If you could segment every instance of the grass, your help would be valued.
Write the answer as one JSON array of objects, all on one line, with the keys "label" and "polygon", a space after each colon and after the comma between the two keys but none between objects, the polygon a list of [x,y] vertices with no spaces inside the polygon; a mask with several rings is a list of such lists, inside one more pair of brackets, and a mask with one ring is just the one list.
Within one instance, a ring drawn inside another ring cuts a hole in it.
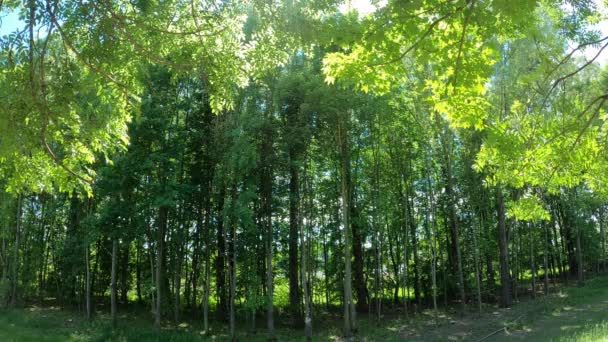
[{"label": "grass", "polygon": [[567,336],[558,340],[561,342],[580,342],[603,341],[608,341],[608,322],[604,322],[596,324],[585,326],[580,332],[576,333],[571,336]]},{"label": "grass", "polygon": [[[608,341],[608,277],[599,277],[587,282],[585,288],[563,287],[547,297],[540,296],[535,300],[523,300],[510,309],[499,309],[490,305],[484,306],[481,315],[472,310],[464,314],[451,308],[434,312],[428,309],[406,318],[403,312],[386,307],[385,314],[379,322],[366,314],[360,314],[358,318],[359,329],[356,339],[360,341],[432,341],[475,340],[499,330],[485,341],[507,341],[520,340],[569,342],[574,341]],[[151,313],[144,310],[121,310],[118,329],[112,331],[108,314],[99,314],[92,323],[84,320],[81,313],[61,310],[55,307],[43,307],[31,306],[26,308],[0,312],[0,341],[164,341],[228,341],[227,325],[214,323],[208,336],[204,336],[199,321],[187,321],[177,325],[167,324],[159,331],[153,327]],[[314,317],[314,341],[340,341],[342,321],[339,312],[327,313],[318,310]],[[239,322],[237,329],[240,341],[266,341],[264,318],[258,318],[257,333],[252,333],[251,324],[246,321]],[[276,319],[278,341],[304,341],[303,332],[286,329],[287,320],[283,315]]]}]

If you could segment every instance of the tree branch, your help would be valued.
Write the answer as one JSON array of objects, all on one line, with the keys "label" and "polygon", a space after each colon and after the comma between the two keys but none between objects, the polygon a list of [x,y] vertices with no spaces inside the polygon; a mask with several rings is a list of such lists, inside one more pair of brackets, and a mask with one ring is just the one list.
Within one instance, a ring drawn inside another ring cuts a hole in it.
[{"label": "tree branch", "polygon": [[467,29],[473,9],[475,5],[475,0],[470,1],[470,8],[466,16],[464,21],[463,28],[459,45],[456,63],[454,71],[454,75],[452,84],[455,86],[457,85],[458,77],[458,72],[460,67],[463,47]]},{"label": "tree branch", "polygon": [[593,63],[599,56],[606,47],[608,47],[608,36],[607,36],[599,40],[588,42],[581,44],[574,49],[567,55],[546,75],[545,80],[547,79],[554,73],[563,65],[571,59],[575,52],[579,51],[583,48],[587,46],[598,44],[606,42],[600,49],[593,58],[588,61],[579,67],[574,71],[560,77],[554,81],[551,87],[545,97],[542,103],[542,107],[546,107],[545,106],[548,100],[552,93],[559,84],[563,82],[567,79],[574,76]]},{"label": "tree branch", "polygon": [[80,53],[73,45],[63,30],[56,17],[54,12],[50,6],[49,0],[46,0],[46,10],[49,15],[52,22],[56,27],[60,35],[65,46],[74,53],[81,62],[111,83],[115,84],[117,86],[123,90],[129,98],[139,103],[140,99],[134,95],[131,94],[128,86],[114,78],[113,76],[107,73],[100,68],[85,59]]},{"label": "tree branch", "polygon": [[381,66],[395,63],[400,61],[409,53],[413,50],[427,38],[432,32],[437,25],[441,22],[445,20],[454,15],[465,8],[467,4],[460,6],[453,11],[447,13],[431,22],[427,28],[417,40],[411,45],[402,53],[401,53],[399,57],[388,61],[388,62],[379,63],[370,65],[371,66]]}]

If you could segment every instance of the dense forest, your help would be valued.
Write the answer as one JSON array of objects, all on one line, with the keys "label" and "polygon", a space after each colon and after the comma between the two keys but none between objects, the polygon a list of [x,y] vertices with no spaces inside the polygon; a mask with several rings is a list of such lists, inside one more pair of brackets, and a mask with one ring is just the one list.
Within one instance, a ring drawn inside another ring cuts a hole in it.
[{"label": "dense forest", "polygon": [[607,269],[605,220],[608,215],[608,139],[607,128],[608,74],[603,62],[607,45],[605,2],[585,0],[373,0],[366,12],[349,1],[331,0],[24,0],[0,0],[1,18],[18,17],[17,24],[1,29],[0,52],[0,308],[19,308],[31,303],[51,303],[95,321],[98,312],[110,312],[114,326],[122,309],[139,306],[159,328],[168,322],[199,320],[207,332],[212,322],[222,322],[234,340],[238,329],[258,329],[274,340],[276,326],[289,326],[296,336],[312,337],[319,312],[334,312],[344,320],[335,322],[347,337],[357,333],[357,315],[382,320],[386,311],[405,316],[449,306],[463,312],[480,310],[484,304],[509,307],[522,296],[542,296],[561,284],[580,284]]}]

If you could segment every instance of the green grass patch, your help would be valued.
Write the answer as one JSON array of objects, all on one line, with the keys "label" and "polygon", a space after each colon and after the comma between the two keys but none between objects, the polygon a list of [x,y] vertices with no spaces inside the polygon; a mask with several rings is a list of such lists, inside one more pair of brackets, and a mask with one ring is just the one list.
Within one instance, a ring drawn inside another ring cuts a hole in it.
[{"label": "green grass patch", "polygon": [[[377,321],[374,314],[359,313],[357,341],[463,341],[474,340],[505,327],[506,331],[502,331],[492,336],[491,341],[529,340],[534,341],[608,341],[608,276],[586,281],[586,286],[562,288],[546,297],[540,295],[536,300],[526,299],[509,309],[499,309],[491,305],[485,305],[480,316],[472,305],[466,314],[459,313],[456,306],[435,312],[426,308],[417,314],[411,314],[406,318],[399,306],[392,310],[390,304],[384,305],[383,316]],[[85,321],[81,312],[66,311],[53,307],[33,307],[0,312],[0,341],[160,341],[164,342],[179,341],[229,341],[227,324],[213,321],[209,334],[204,336],[200,321],[184,315],[184,321],[179,324],[172,324],[167,320],[161,331],[152,326],[153,318],[148,308],[135,306],[119,310],[118,329],[112,330],[108,314],[99,313],[92,322]],[[341,310],[324,311],[321,307],[316,307],[313,318],[313,341],[330,341],[341,340],[342,326]],[[263,312],[258,316],[256,331],[246,318],[244,310],[238,310],[237,330],[240,341],[265,341],[267,337]],[[305,341],[303,330],[293,330],[287,327],[289,320],[284,314],[284,308],[277,307],[275,320],[277,329],[276,335],[279,341]]]}]

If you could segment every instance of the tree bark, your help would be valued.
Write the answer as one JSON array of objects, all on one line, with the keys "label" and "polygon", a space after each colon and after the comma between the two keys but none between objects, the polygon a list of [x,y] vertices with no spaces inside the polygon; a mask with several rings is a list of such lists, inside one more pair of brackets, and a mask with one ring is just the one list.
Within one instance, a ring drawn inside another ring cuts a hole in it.
[{"label": "tree bark", "polygon": [[[474,225],[472,228],[472,233],[474,253],[475,273],[476,287],[477,297],[478,311],[480,315],[482,310],[481,286],[480,264],[479,249],[477,236],[477,232]],[[483,220],[481,214],[479,214],[480,220],[479,218],[479,223],[480,231],[483,230]]]},{"label": "tree bark", "polygon": [[218,299],[217,313],[221,320],[226,320],[226,286],[225,263],[226,248],[225,243],[225,239],[224,218],[222,213],[224,209],[225,195],[225,185],[221,185],[220,193],[218,197],[217,214],[218,212],[217,235],[217,256],[215,261],[216,277],[216,295]]},{"label": "tree bark", "polygon": [[112,241],[111,272],[111,314],[112,326],[114,330],[117,326],[117,275],[118,241],[115,237]]},{"label": "tree bark", "polygon": [[300,306],[300,291],[298,275],[298,243],[300,212],[300,177],[295,152],[291,147],[289,154],[290,154],[289,169],[290,174],[289,189],[289,253],[289,291],[291,324],[295,328],[302,326],[302,320]]},{"label": "tree bark", "polygon": [[[274,248],[273,244],[272,211],[271,202],[272,190],[267,188],[263,200],[264,212],[263,216],[266,235],[266,244],[265,248],[266,256],[266,287],[268,300],[267,307],[267,318],[268,340],[275,340],[274,313],[274,283],[273,260]],[[266,187],[271,186],[271,179],[267,179],[265,183]]]},{"label": "tree bark", "polygon": [[545,274],[544,281],[545,281],[543,290],[545,294],[545,296],[549,294],[549,239],[549,230],[547,227],[547,223],[543,222],[542,224],[544,229],[543,230],[545,234],[545,242],[544,244],[545,250],[543,253],[543,268],[545,272]]},{"label": "tree bark", "polygon": [[[351,194],[350,199],[350,207],[351,213],[350,218],[350,223],[352,234],[352,248],[354,264],[353,263],[354,271],[354,281],[357,299],[356,308],[358,312],[364,312],[368,310],[368,305],[367,301],[368,293],[364,275],[364,258],[362,244],[363,246],[361,231],[358,221],[359,211],[353,200],[353,196]],[[349,190],[352,194],[352,186],[351,178],[347,175],[347,179]],[[347,173],[350,174],[350,169]]]},{"label": "tree bark", "polygon": [[[437,233],[436,224],[436,216],[434,200],[434,193],[429,175],[427,175],[426,180],[427,185],[426,196],[427,206],[425,216],[425,227],[427,238],[430,244],[431,258],[430,268],[431,278],[431,284],[433,307],[435,319],[435,323],[437,324],[437,316],[438,312],[437,301],[437,277],[436,267],[437,263],[436,250],[436,237]],[[431,213],[433,216],[433,223],[431,223]],[[426,167],[430,169],[430,164]]]},{"label": "tree bark", "polygon": [[[304,316],[305,334],[307,341],[312,340],[312,325],[311,300],[310,296],[307,276],[308,272],[308,251],[307,244],[311,242],[307,240],[304,231],[304,226],[300,217],[300,240],[302,241],[302,245],[301,276],[301,281],[303,290],[304,302]],[[309,220],[308,225],[312,224]]]},{"label": "tree bark", "polygon": [[210,233],[212,228],[211,223],[211,184],[209,181],[207,195],[205,201],[205,212],[204,225],[205,229],[204,240],[205,245],[204,248],[205,263],[204,270],[204,278],[203,301],[202,305],[203,307],[203,328],[206,335],[209,330],[209,300],[211,284],[211,235]]},{"label": "tree bark", "polygon": [[341,154],[341,186],[342,208],[342,218],[344,242],[345,273],[344,276],[344,334],[347,338],[351,337],[355,329],[355,311],[352,294],[352,281],[350,227],[349,207],[351,190],[349,186],[348,177],[350,165],[349,152],[349,146],[347,141],[348,133],[347,127],[343,127],[343,122],[338,125],[338,137]]},{"label": "tree bark", "polygon": [[13,249],[13,260],[11,282],[11,290],[10,307],[13,308],[16,306],[18,293],[19,271],[19,262],[20,264],[19,255],[20,240],[21,230],[21,224],[23,201],[23,195],[19,194],[17,202],[17,210],[15,230],[15,239]]},{"label": "tree bark", "polygon": [[497,227],[498,232],[499,254],[500,267],[501,289],[501,301],[500,303],[502,307],[511,307],[512,303],[510,284],[509,266],[508,257],[509,259],[508,250],[508,245],[505,221],[505,210],[503,194],[501,188],[496,188],[496,200],[498,220]]},{"label": "tree bark", "polygon": [[[230,296],[229,305],[230,327],[230,331],[231,341],[237,341],[236,332],[236,319],[235,315],[236,295],[236,229],[236,225],[235,218],[230,219],[229,248],[229,260]],[[233,207],[236,200],[236,189],[234,188],[231,196]]]},{"label": "tree bark", "polygon": [[164,263],[164,253],[165,237],[168,215],[168,208],[162,205],[159,209],[158,234],[157,241],[157,249],[156,272],[156,290],[157,294],[156,299],[155,326],[160,329],[161,321],[163,297]]},{"label": "tree bark", "polygon": [[123,241],[124,248],[121,254],[121,295],[121,302],[126,305],[128,301],[128,277],[130,274],[129,266],[130,248],[130,243]]},{"label": "tree bark", "polygon": [[90,262],[90,246],[87,241],[87,245],[85,249],[85,257],[86,279],[86,292],[85,294],[86,298],[86,318],[90,321],[92,317],[91,296],[91,285]]},{"label": "tree bark", "polygon": [[530,236],[530,256],[531,262],[532,284],[532,294],[533,298],[536,298],[536,269],[534,244],[535,238],[534,240],[533,224],[529,224],[529,229],[528,233]]},{"label": "tree bark", "polygon": [[583,263],[583,257],[581,243],[581,231],[580,227],[576,227],[576,246],[577,268],[577,285],[580,287],[584,286],[584,282],[583,271],[584,270]]},{"label": "tree bark", "polygon": [[453,268],[456,274],[459,293],[462,309],[466,310],[466,297],[460,245],[459,240],[459,226],[454,189],[454,182],[452,166],[452,137],[448,127],[442,135],[445,161],[445,175],[447,179],[445,188],[449,209],[449,218],[448,216],[450,231],[451,249],[453,252]]},{"label": "tree bark", "polygon": [[600,258],[602,267],[601,268],[601,272],[606,272],[606,237],[604,223],[604,208],[602,205],[599,209],[599,216],[598,214],[600,231],[601,249],[601,256]]}]

